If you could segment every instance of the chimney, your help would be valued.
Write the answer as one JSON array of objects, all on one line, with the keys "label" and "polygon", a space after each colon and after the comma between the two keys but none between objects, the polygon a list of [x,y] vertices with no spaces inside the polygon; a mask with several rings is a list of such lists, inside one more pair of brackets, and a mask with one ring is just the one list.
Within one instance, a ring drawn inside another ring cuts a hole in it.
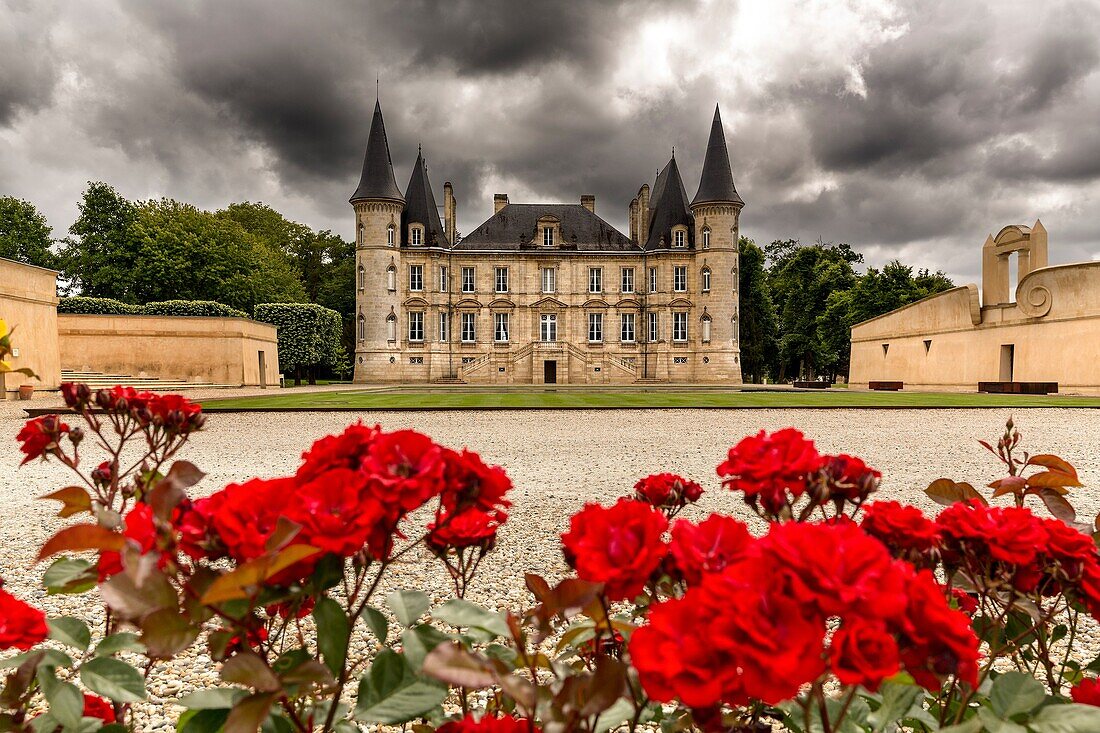
[{"label": "chimney", "polygon": [[582,195],[580,198],[580,204],[594,214],[595,212],[595,195]]},{"label": "chimney", "polygon": [[456,207],[457,203],[453,193],[453,186],[448,180],[444,185],[444,224],[445,232],[449,244],[453,245],[455,242]]},{"label": "chimney", "polygon": [[509,204],[509,199],[507,194],[501,194],[499,193],[494,195],[494,214],[499,212],[503,208]]}]

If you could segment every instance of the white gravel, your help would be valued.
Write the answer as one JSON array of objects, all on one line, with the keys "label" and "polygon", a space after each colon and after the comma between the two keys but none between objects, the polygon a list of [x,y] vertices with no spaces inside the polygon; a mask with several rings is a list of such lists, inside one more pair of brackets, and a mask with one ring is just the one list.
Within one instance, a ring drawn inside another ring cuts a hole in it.
[{"label": "white gravel", "polygon": [[[800,427],[823,451],[856,453],[885,474],[880,497],[901,500],[935,511],[921,491],[930,481],[944,476],[982,486],[1001,475],[994,458],[976,443],[977,438],[995,440],[1010,412],[1004,409],[928,410],[616,410],[214,414],[182,455],[209,473],[195,495],[210,493],[233,481],[290,474],[311,442],[358,419],[390,429],[415,428],[452,447],[469,446],[489,462],[505,466],[515,485],[511,518],[500,534],[497,550],[485,560],[468,598],[495,607],[521,607],[530,601],[522,579],[531,570],[552,579],[566,573],[557,542],[571,515],[589,501],[610,502],[629,492],[637,479],[652,472],[673,471],[699,481],[708,490],[700,502],[681,516],[700,519],[715,510],[749,517],[739,498],[721,490],[714,471],[728,447],[746,434],[789,426]],[[47,597],[38,585],[44,567],[30,565],[40,544],[63,523],[53,515],[56,504],[35,501],[35,497],[67,484],[69,477],[63,467],[35,462],[16,470],[21,456],[13,439],[22,422],[21,404],[0,402],[0,496],[0,574],[10,591],[54,614],[82,615],[79,604],[69,597]],[[1057,453],[1075,465],[1085,486],[1071,496],[1082,518],[1095,516],[1100,509],[1100,457],[1095,448],[1100,438],[1100,410],[1020,409],[1013,414],[1029,451]],[[157,670],[150,683],[151,703],[142,710],[143,730],[169,730],[178,710],[163,703],[217,678],[210,661],[198,646],[185,658]],[[450,595],[450,582],[439,562],[423,553],[397,568],[390,587],[418,587],[442,601]]]}]

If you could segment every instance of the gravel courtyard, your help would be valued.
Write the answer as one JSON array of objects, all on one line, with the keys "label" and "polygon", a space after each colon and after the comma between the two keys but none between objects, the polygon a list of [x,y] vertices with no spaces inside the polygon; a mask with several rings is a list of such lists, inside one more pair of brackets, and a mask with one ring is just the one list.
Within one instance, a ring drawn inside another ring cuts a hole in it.
[{"label": "gravel courtyard", "polygon": [[[885,473],[880,498],[897,499],[935,510],[920,491],[932,480],[945,476],[982,486],[1001,475],[996,460],[975,442],[980,438],[995,440],[1009,413],[1001,409],[945,410],[716,410],[468,412],[216,414],[181,455],[209,473],[196,494],[209,493],[233,481],[290,474],[311,442],[358,419],[390,429],[415,428],[452,447],[470,446],[488,462],[505,466],[515,485],[511,518],[499,535],[498,548],[485,560],[469,599],[496,606],[527,604],[522,574],[531,570],[555,579],[566,571],[556,541],[571,515],[587,501],[609,502],[630,491],[636,479],[656,471],[678,472],[703,484],[708,493],[682,516],[699,519],[716,510],[748,517],[740,500],[721,490],[714,470],[728,447],[746,434],[789,426],[801,428],[823,451],[856,453]],[[53,515],[57,504],[35,501],[35,497],[69,484],[68,472],[51,464],[32,463],[18,469],[21,456],[13,439],[24,419],[13,403],[0,403],[0,434],[8,447],[0,451],[0,574],[9,590],[53,614],[79,612],[71,597],[47,598],[37,585],[45,566],[29,568],[39,545],[63,523]],[[1023,447],[1034,453],[1053,452],[1074,463],[1085,486],[1071,496],[1082,519],[1100,512],[1100,410],[1021,409],[1013,415],[1023,436]],[[174,670],[159,669],[150,684],[149,730],[161,729],[179,711],[162,705],[201,681],[216,678],[208,658],[198,648]],[[440,565],[425,553],[398,568],[394,587],[421,587],[444,600],[450,584]]]}]

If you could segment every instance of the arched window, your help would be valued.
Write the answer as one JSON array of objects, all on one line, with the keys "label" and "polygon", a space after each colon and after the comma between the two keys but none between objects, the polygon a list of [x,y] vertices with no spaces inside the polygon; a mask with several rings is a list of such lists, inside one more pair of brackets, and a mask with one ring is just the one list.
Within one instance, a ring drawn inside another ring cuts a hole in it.
[{"label": "arched window", "polygon": [[711,320],[709,316],[704,316],[702,320],[702,342],[707,343],[711,341]]},{"label": "arched window", "polygon": [[387,341],[396,341],[397,336],[396,333],[396,329],[397,323],[395,315],[392,312],[387,318]]},{"label": "arched window", "polygon": [[391,264],[387,269],[387,284],[388,290],[392,291],[396,291],[396,268]]},{"label": "arched window", "polygon": [[365,288],[365,267],[360,263],[358,267],[358,289],[362,292]]},{"label": "arched window", "polygon": [[704,267],[701,274],[702,288],[702,292],[709,292],[711,285],[711,271],[708,267]]},{"label": "arched window", "polygon": [[366,320],[364,315],[360,313],[357,320],[357,337],[359,342],[365,341],[366,331]]},{"label": "arched window", "polygon": [[358,242],[359,246],[364,246],[365,242],[365,227],[361,222],[358,229]]},{"label": "arched window", "polygon": [[702,230],[702,249],[709,249],[710,243],[711,231],[709,227],[704,227]]},{"label": "arched window", "polygon": [[390,224],[387,229],[387,245],[391,246],[395,246],[395,226],[392,224]]}]

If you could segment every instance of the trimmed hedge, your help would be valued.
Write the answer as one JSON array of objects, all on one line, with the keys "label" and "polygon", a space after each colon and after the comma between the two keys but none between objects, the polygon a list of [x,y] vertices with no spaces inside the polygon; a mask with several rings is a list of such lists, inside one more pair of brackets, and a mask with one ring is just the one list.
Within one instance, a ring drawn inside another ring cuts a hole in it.
[{"label": "trimmed hedge", "polygon": [[143,305],[135,305],[108,298],[75,296],[59,298],[58,312],[68,314],[129,315],[187,316],[210,317],[228,317],[249,318],[248,313],[214,301],[196,301],[176,300],[150,303]]},{"label": "trimmed hedge", "polygon": [[323,366],[338,367],[343,351],[341,343],[342,331],[342,319],[340,313],[316,304],[284,303],[256,304],[254,311],[255,320],[272,324],[278,327],[278,344],[280,368],[287,372],[306,367]]}]

